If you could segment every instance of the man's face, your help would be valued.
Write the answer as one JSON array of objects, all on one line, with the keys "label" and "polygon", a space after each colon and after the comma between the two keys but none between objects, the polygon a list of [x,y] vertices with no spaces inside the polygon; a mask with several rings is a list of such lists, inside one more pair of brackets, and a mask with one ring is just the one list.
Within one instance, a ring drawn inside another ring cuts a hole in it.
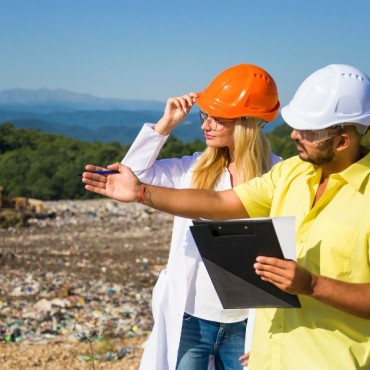
[{"label": "man's face", "polygon": [[319,142],[310,142],[302,138],[302,137],[297,130],[293,130],[291,134],[291,139],[295,141],[297,148],[299,157],[304,161],[311,163],[311,164],[321,166],[330,163],[333,159],[335,155],[334,147],[333,142],[334,144],[335,137],[330,137],[326,139]]}]

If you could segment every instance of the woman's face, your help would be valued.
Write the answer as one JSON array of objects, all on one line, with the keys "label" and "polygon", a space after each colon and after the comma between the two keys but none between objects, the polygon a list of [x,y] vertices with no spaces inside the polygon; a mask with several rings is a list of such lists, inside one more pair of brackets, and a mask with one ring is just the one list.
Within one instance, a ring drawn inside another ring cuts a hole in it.
[{"label": "woman's face", "polygon": [[207,146],[216,147],[227,147],[232,151],[234,147],[234,140],[235,120],[233,119],[214,118],[214,117],[203,115],[203,122],[200,128],[203,130],[206,141]]}]

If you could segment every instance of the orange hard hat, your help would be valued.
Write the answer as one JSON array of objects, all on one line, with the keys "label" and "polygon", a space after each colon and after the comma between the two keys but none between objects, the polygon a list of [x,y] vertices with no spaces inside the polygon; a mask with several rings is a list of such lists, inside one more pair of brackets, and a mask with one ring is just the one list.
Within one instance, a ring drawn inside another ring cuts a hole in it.
[{"label": "orange hard hat", "polygon": [[280,105],[278,98],[278,93],[276,84],[272,77],[264,70],[260,67],[248,64],[240,64],[229,68],[220,73],[202,92],[198,93],[197,103],[202,111],[213,117],[231,118],[246,117],[246,116],[257,117],[267,122],[274,120],[277,116]]}]

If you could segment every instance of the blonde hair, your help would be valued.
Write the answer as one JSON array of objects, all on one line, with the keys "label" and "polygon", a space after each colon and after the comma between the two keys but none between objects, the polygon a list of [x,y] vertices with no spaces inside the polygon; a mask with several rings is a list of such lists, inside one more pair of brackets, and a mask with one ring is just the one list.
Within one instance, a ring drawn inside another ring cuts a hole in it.
[{"label": "blonde hair", "polygon": [[249,117],[245,119],[238,118],[235,122],[234,137],[234,151],[233,158],[230,158],[229,148],[225,147],[207,147],[200,157],[194,168],[192,178],[192,187],[202,189],[213,189],[224,170],[232,159],[234,160],[239,179],[239,183],[243,183],[255,177],[260,176],[269,169],[270,155],[270,145],[269,141],[262,131],[263,121],[258,118],[253,117]]}]

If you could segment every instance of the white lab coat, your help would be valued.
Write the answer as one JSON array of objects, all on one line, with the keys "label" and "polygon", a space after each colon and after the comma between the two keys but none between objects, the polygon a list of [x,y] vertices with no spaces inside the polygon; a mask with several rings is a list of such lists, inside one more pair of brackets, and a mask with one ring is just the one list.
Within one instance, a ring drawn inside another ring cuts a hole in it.
[{"label": "white lab coat", "polygon": [[[192,225],[191,220],[175,216],[169,257],[167,266],[161,273],[153,290],[152,307],[154,322],[154,326],[145,347],[139,370],[174,370],[176,366],[177,356],[182,326],[182,320],[188,293],[189,284],[196,268],[201,259],[190,232],[189,226]],[[169,136],[161,136],[153,129],[151,124],[145,124],[130,148],[122,163],[131,168],[142,182],[172,188],[190,188],[192,174],[191,170],[199,157],[201,153],[197,153],[179,158],[156,160],[160,151]],[[216,190],[231,189],[231,183],[229,171],[225,170],[218,183]],[[271,158],[272,165],[282,159],[272,153]],[[213,368],[213,361],[210,361],[210,369]]]}]

